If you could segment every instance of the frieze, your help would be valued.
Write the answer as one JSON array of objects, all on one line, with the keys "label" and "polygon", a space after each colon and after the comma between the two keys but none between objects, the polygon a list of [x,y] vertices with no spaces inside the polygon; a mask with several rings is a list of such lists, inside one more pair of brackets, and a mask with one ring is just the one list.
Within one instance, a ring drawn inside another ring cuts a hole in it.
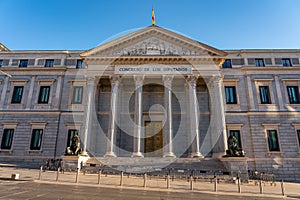
[{"label": "frieze", "polygon": [[154,37],[145,40],[127,48],[126,48],[112,52],[109,56],[140,56],[151,55],[170,56],[174,56],[178,55],[185,56],[199,56],[204,54],[202,50],[201,52],[202,54],[201,55],[198,51],[192,50],[172,44]]}]

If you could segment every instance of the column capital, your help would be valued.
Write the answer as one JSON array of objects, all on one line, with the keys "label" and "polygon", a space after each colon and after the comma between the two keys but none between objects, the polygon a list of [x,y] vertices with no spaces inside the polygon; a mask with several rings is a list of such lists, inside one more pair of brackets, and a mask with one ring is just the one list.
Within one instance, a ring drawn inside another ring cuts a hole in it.
[{"label": "column capital", "polygon": [[186,78],[188,79],[186,79],[190,86],[195,87],[196,87],[197,82],[199,75],[190,75]]},{"label": "column capital", "polygon": [[95,83],[96,78],[93,76],[88,76],[87,78],[86,76],[87,84],[88,85],[94,85]]},{"label": "column capital", "polygon": [[119,83],[120,76],[115,76],[113,75],[109,77],[111,84],[114,85],[118,83]]},{"label": "column capital", "polygon": [[223,76],[221,75],[213,75],[210,80],[215,83],[219,83],[223,80]]},{"label": "column capital", "polygon": [[143,84],[144,79],[144,75],[134,75],[135,86],[137,87],[141,87]]},{"label": "column capital", "polygon": [[162,79],[163,82],[165,87],[170,88],[172,87],[173,76],[171,75],[164,75]]}]

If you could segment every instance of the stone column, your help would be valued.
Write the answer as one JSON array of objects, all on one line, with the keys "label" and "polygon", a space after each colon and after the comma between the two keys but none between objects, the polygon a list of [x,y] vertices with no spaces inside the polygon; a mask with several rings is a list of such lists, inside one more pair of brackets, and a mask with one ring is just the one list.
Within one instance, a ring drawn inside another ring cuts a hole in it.
[{"label": "stone column", "polygon": [[279,109],[280,110],[284,110],[284,106],[282,96],[283,98],[280,86],[279,77],[278,79],[278,74],[276,74],[275,76],[274,74],[275,82],[276,90],[278,99]]},{"label": "stone column", "polygon": [[57,81],[56,93],[55,94],[55,99],[53,103],[53,107],[56,109],[59,109],[60,100],[62,85],[62,76],[58,76]]},{"label": "stone column", "polygon": [[226,132],[225,115],[224,107],[223,94],[223,90],[222,77],[219,75],[213,75],[213,77],[212,77],[209,85],[211,94],[211,102],[212,100],[211,109],[211,126],[212,142],[214,146],[213,149],[213,157],[221,157],[226,154],[227,146],[227,136]]},{"label": "stone column", "polygon": [[111,85],[111,100],[110,105],[109,122],[109,126],[108,133],[107,138],[108,136],[107,150],[106,154],[103,156],[108,157],[116,157],[116,155],[114,151],[114,142],[116,135],[116,123],[118,99],[119,87],[119,77],[117,76],[112,76],[110,77]]},{"label": "stone column", "polygon": [[143,112],[142,107],[142,96],[143,84],[144,76],[134,76],[135,86],[135,118],[134,116],[135,122],[134,135],[133,148],[133,152],[132,157],[143,157],[143,155],[141,152],[141,137],[143,129],[142,122],[142,116]]},{"label": "stone column", "polygon": [[5,77],[5,80],[3,88],[1,95],[0,103],[0,107],[1,109],[4,108],[5,98],[6,98],[6,94],[8,87],[9,81],[9,77],[7,77],[9,76]]},{"label": "stone column", "polygon": [[30,88],[28,94],[27,102],[26,104],[26,108],[28,111],[31,107],[32,103],[32,99],[33,93],[35,82],[35,76],[32,76],[31,79],[30,84]]},{"label": "stone column", "polygon": [[88,140],[88,136],[90,136],[92,128],[92,110],[90,110],[94,108],[93,102],[94,104],[95,86],[95,78],[93,77],[89,77],[87,80],[87,90],[86,95],[87,93],[86,100],[86,105],[84,118],[85,120],[85,124],[83,128],[84,129],[83,134],[84,132],[83,139],[83,150],[82,155],[88,155],[87,152]]},{"label": "stone column", "polygon": [[196,89],[198,76],[194,75],[192,75],[188,77],[189,99],[189,104],[190,124],[190,136],[192,140],[192,148],[191,157],[203,157],[201,153],[200,152],[199,130],[199,117],[198,119],[199,113],[199,107],[197,97]]},{"label": "stone column", "polygon": [[172,139],[173,135],[172,118],[172,84],[173,76],[163,76],[164,90],[164,104],[166,112],[166,120],[164,128],[164,152],[163,157],[176,157],[173,152],[173,146]]},{"label": "stone column", "polygon": [[249,110],[252,111],[255,109],[254,101],[253,97],[253,93],[251,80],[251,76],[249,75],[246,76],[247,82],[248,92],[249,106]]}]

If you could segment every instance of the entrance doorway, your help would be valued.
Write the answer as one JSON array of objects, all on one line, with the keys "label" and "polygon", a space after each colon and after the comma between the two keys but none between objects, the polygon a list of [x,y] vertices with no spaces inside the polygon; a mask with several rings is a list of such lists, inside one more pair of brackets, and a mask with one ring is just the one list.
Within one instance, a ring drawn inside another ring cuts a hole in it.
[{"label": "entrance doorway", "polygon": [[160,121],[145,121],[145,131],[144,148],[144,152],[146,157],[162,157],[163,140],[162,131],[162,122]]}]

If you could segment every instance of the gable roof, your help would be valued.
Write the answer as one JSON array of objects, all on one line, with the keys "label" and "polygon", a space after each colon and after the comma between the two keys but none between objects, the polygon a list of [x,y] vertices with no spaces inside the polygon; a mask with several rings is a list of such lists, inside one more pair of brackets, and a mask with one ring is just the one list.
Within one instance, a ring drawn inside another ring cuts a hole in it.
[{"label": "gable roof", "polygon": [[172,41],[177,41],[182,44],[188,45],[192,48],[199,49],[203,50],[209,53],[209,55],[224,57],[228,54],[227,53],[223,51],[210,46],[187,37],[179,34],[175,32],[165,29],[155,25],[150,26],[129,34],[119,38],[98,46],[82,53],[81,54],[82,57],[86,57],[98,55],[107,50],[112,50],[113,48],[120,47],[120,46],[128,44],[129,42],[134,43],[135,43],[139,42],[141,37],[149,37],[147,38],[158,36],[171,39],[169,40]]}]

